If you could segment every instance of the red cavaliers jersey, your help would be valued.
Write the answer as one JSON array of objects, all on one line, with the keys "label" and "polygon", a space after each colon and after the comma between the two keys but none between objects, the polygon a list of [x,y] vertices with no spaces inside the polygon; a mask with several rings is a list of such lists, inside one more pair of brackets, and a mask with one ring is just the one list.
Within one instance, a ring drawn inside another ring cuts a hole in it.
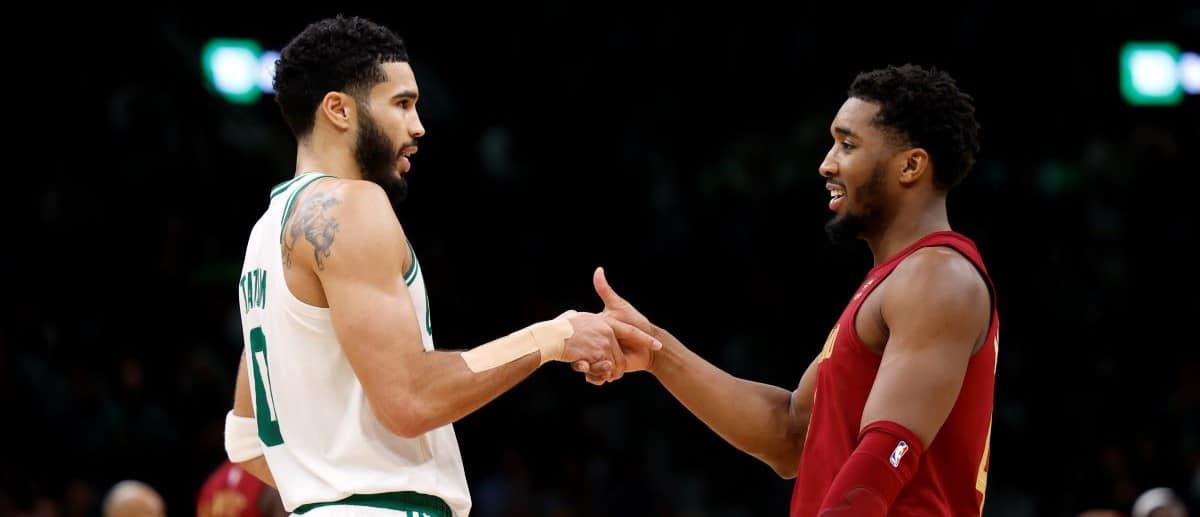
[{"label": "red cavaliers jersey", "polygon": [[211,474],[201,489],[197,503],[197,517],[263,517],[258,504],[262,491],[267,485],[232,462],[227,462]]},{"label": "red cavaliers jersey", "polygon": [[867,348],[855,330],[855,318],[860,307],[874,289],[908,256],[923,247],[940,246],[953,248],[974,264],[992,292],[992,315],[985,343],[970,359],[958,398],[932,445],[928,445],[920,460],[919,470],[898,496],[888,513],[889,517],[976,517],[981,514],[987,479],[999,323],[994,289],[975,244],[961,234],[945,231],[929,234],[870,270],[830,333],[820,356],[812,413],[791,502],[790,517],[815,517],[835,477],[856,447],[863,410],[881,362],[881,355]]}]

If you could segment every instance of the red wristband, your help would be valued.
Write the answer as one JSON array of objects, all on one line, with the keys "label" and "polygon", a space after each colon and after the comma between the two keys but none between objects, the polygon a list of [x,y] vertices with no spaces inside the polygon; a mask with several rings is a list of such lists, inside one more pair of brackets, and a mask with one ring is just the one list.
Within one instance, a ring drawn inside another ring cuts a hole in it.
[{"label": "red wristband", "polygon": [[915,475],[919,466],[919,459],[924,449],[919,440],[911,431],[896,423],[887,421],[877,421],[868,425],[860,432],[858,445],[836,476],[825,497],[818,515],[822,517],[846,516],[883,517],[903,488]]}]

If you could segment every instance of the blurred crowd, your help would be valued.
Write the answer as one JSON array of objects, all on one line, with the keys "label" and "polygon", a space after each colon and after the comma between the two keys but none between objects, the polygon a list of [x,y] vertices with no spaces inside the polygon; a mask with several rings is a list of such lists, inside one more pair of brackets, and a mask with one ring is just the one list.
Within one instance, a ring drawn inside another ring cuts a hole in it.
[{"label": "blurred crowd", "polygon": [[[815,169],[829,144],[828,123],[859,63],[840,63],[810,51],[824,41],[813,34],[785,36],[734,17],[719,35],[688,28],[661,15],[623,32],[546,24],[512,37],[477,21],[468,28],[497,55],[523,57],[502,63],[429,32],[398,27],[412,44],[428,136],[414,162],[410,200],[399,215],[421,259],[432,304],[435,340],[440,348],[467,348],[569,308],[598,310],[589,282],[592,267],[603,264],[617,289],[706,358],[736,375],[792,388],[870,263],[865,247],[830,247],[822,232],[827,194]],[[116,78],[101,86],[100,102],[78,107],[79,132],[91,136],[69,152],[36,152],[44,170],[16,195],[20,218],[8,230],[27,252],[12,254],[0,318],[0,438],[0,516],[119,516],[116,501],[134,501],[153,515],[195,513],[203,484],[224,464],[222,430],[242,345],[235,291],[246,237],[272,186],[291,175],[290,139],[268,99],[252,107],[228,107],[200,87],[191,64],[162,65],[177,77],[168,82],[128,63],[112,72],[84,61],[81,76]],[[949,198],[951,224],[977,241],[998,288],[1002,331],[987,505],[987,516],[1176,516],[1172,503],[1200,513],[1200,355],[1189,328],[1200,307],[1190,288],[1194,260],[1183,248],[1199,234],[1192,196],[1200,176],[1200,98],[1173,109],[1134,109],[1094,84],[1110,54],[1073,63],[1028,63],[1030,77],[1058,77],[1070,95],[1052,95],[973,62],[1004,62],[1004,55],[968,46],[977,56],[944,58],[936,41],[905,54],[944,64],[977,99],[985,144],[977,168]],[[721,441],[644,374],[596,389],[564,369],[548,368],[456,425],[477,514],[482,517],[631,515],[661,517],[781,515],[792,484]],[[177,20],[142,57],[152,63],[176,63],[186,31]],[[622,76],[640,78],[616,94],[601,68],[620,55]],[[1078,57],[1097,47],[1094,25],[1061,51]],[[820,64],[820,85],[777,69]],[[563,217],[547,218],[534,208],[544,199],[560,199]],[[133,44],[115,33],[102,48],[128,56]],[[56,135],[57,119],[37,118],[33,134]],[[976,13],[982,39],[1016,14],[986,22]],[[1012,41],[1004,53],[1036,49],[1036,42]],[[696,69],[719,81],[697,90]],[[692,45],[706,37],[715,48],[697,53]]]}]

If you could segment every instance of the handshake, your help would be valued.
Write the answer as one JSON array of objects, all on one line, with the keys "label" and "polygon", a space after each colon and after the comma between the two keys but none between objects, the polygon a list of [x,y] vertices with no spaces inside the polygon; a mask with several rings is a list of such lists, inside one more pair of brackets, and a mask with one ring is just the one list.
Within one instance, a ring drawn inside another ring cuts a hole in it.
[{"label": "handshake", "polygon": [[599,385],[620,379],[625,373],[651,369],[653,361],[653,353],[664,346],[659,339],[662,332],[628,302],[616,294],[607,282],[602,268],[597,268],[593,276],[594,288],[604,303],[604,310],[598,314],[569,310],[555,319],[569,321],[573,330],[572,336],[566,338],[562,356],[558,360],[570,363],[573,370],[584,374],[589,383]]}]

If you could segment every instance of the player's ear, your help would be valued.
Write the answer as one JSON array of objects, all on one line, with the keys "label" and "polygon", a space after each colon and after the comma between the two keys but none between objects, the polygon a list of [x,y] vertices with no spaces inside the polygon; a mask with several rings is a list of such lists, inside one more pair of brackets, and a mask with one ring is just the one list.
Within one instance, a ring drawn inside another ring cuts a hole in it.
[{"label": "player's ear", "polygon": [[318,116],[325,119],[335,127],[341,130],[347,130],[352,126],[353,118],[356,114],[357,106],[353,97],[344,93],[335,91],[333,92],[328,92],[322,99],[318,109]]},{"label": "player's ear", "polygon": [[902,185],[907,186],[913,185],[924,176],[932,173],[932,164],[928,152],[922,148],[917,147],[905,150],[900,152],[896,159],[900,161],[900,167],[899,180]]}]

